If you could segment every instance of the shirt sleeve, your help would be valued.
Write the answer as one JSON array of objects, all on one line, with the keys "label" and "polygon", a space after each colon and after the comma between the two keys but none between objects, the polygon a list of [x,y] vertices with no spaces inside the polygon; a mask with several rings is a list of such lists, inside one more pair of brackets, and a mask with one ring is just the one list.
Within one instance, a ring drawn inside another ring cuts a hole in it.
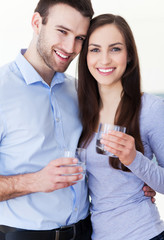
[{"label": "shirt sleeve", "polygon": [[164,194],[164,101],[157,101],[149,110],[149,115],[148,113],[147,118],[149,118],[147,129],[148,129],[146,138],[149,145],[152,151],[156,158],[157,162],[152,161],[141,153],[137,151],[136,157],[132,163],[128,166],[127,167],[138,177],[142,180],[153,189],[158,192]]}]

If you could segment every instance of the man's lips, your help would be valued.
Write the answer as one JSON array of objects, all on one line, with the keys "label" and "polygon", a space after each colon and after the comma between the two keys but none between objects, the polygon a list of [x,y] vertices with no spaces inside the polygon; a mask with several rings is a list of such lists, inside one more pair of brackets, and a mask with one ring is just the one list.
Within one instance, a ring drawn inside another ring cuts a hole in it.
[{"label": "man's lips", "polygon": [[57,56],[65,60],[68,60],[70,57],[70,55],[67,55],[56,50],[54,50]]}]

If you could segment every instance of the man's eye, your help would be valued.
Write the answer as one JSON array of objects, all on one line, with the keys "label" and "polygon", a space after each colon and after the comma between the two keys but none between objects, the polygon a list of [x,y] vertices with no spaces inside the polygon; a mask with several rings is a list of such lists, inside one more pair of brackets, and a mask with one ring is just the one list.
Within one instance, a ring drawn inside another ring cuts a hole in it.
[{"label": "man's eye", "polygon": [[77,40],[84,41],[86,39],[83,37],[78,36],[80,37],[76,37]]},{"label": "man's eye", "polygon": [[66,34],[66,31],[62,30],[63,29],[58,29],[58,31],[64,34]]}]

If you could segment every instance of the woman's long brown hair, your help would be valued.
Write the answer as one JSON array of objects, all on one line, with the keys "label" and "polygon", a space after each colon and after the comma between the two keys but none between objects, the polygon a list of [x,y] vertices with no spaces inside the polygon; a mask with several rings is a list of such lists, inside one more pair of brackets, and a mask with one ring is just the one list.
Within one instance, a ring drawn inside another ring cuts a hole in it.
[{"label": "woman's long brown hair", "polygon": [[[80,114],[81,119],[83,127],[83,131],[80,140],[80,144],[83,144],[84,146],[88,145],[92,138],[95,130],[97,126],[99,120],[100,102],[100,97],[96,80],[94,78],[90,73],[88,69],[87,62],[87,56],[89,39],[92,33],[98,28],[105,25],[110,24],[114,24],[118,29],[121,33],[125,40],[128,56],[128,61],[126,69],[122,77],[122,82],[123,90],[120,102],[116,112],[114,123],[126,127],[126,133],[134,137],[137,151],[144,152],[143,146],[140,135],[139,120],[141,105],[140,75],[139,61],[136,46],[132,32],[128,24],[122,17],[111,14],[104,14],[92,19],[87,38],[84,43],[83,48],[81,52],[79,57],[78,76],[78,95]],[[130,171],[117,159],[110,158],[110,163],[114,169],[120,169],[124,171]]]}]

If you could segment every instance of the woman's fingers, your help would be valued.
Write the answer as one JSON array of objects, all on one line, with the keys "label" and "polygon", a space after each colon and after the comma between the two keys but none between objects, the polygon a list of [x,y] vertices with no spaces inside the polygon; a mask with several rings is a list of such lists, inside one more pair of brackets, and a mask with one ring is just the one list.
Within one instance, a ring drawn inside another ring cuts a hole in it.
[{"label": "woman's fingers", "polygon": [[105,134],[102,136],[101,143],[105,145],[104,148],[106,150],[110,152],[119,157],[120,160],[123,164],[128,165],[132,163],[136,155],[135,142],[133,137],[127,134],[120,132],[116,131],[112,131],[107,134]]}]

